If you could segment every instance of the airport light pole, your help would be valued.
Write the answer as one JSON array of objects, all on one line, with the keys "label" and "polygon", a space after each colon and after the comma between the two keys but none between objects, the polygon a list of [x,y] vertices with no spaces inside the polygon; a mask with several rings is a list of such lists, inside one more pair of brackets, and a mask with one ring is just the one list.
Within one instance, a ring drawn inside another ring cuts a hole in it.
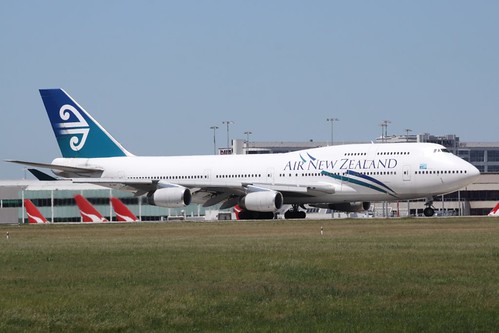
[{"label": "airport light pole", "polygon": [[213,143],[214,155],[216,155],[216,130],[220,127],[216,126],[212,126],[209,128],[213,130]]},{"label": "airport light pole", "polygon": [[383,143],[387,142],[386,141],[387,136],[387,132],[388,124],[389,124],[392,122],[388,120],[384,120],[380,125],[382,129],[382,133],[381,138]]},{"label": "airport light pole", "polygon": [[334,145],[334,133],[333,131],[334,125],[335,120],[336,122],[340,120],[337,118],[327,118],[326,120],[331,123],[331,146]]},{"label": "airport light pole", "polygon": [[246,135],[247,138],[246,141],[246,147],[248,150],[249,146],[250,139],[249,137],[251,133],[252,135],[252,132],[251,131],[247,131],[243,133]]},{"label": "airport light pole", "polygon": [[235,124],[235,122],[233,121],[226,120],[228,121],[223,121],[222,124],[225,124],[227,128],[227,148],[231,147],[230,146],[229,137],[230,139],[229,132],[229,125],[231,124]]},{"label": "airport light pole", "polygon": [[405,129],[406,133],[406,142],[409,142],[409,133],[413,131],[410,129]]}]

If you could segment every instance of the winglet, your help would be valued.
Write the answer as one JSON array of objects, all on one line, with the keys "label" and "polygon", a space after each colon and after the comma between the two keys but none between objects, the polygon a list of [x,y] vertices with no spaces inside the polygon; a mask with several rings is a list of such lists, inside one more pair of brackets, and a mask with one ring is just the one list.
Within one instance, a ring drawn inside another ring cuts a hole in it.
[{"label": "winglet", "polygon": [[108,222],[108,220],[102,216],[88,200],[81,195],[78,194],[74,196],[76,202],[80,210],[80,213],[83,220],[83,222]]}]

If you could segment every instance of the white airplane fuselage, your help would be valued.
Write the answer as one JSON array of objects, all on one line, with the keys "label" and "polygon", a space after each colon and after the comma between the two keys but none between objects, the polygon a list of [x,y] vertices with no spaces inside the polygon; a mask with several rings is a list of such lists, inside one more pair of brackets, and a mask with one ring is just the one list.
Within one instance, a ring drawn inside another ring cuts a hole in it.
[{"label": "white airplane fuselage", "polygon": [[[206,188],[240,187],[247,184],[285,191],[289,189],[304,187],[309,189],[301,195],[299,190],[291,196],[284,196],[284,204],[319,203],[336,203],[358,201],[376,201],[424,198],[455,191],[467,185],[479,175],[479,171],[471,164],[448,152],[440,145],[428,143],[400,143],[396,144],[357,144],[325,147],[280,154],[254,155],[143,157],[135,156],[84,159],[74,158],[59,158],[54,160],[53,164],[77,167],[95,167],[103,170],[101,179],[120,179],[126,181],[156,180],[160,182],[172,183],[191,188],[201,187]],[[315,185],[324,192],[310,190]]]}]

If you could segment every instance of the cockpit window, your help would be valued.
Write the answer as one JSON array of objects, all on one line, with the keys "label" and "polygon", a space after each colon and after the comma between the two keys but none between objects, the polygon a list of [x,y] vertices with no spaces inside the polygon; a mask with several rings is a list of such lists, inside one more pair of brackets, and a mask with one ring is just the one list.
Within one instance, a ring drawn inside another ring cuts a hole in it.
[{"label": "cockpit window", "polygon": [[444,148],[442,149],[434,149],[434,153],[438,153],[442,152],[447,153],[451,153],[448,149]]}]

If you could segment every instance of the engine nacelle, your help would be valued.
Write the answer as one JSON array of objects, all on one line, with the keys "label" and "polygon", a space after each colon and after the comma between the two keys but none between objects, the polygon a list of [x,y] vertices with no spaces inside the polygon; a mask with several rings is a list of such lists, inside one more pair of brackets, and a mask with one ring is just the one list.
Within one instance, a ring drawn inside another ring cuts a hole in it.
[{"label": "engine nacelle", "polygon": [[184,187],[178,186],[180,187],[176,187],[160,188],[153,192],[148,193],[147,198],[149,204],[152,205],[168,208],[177,208],[186,206],[191,203],[192,196],[190,190]]},{"label": "engine nacelle", "polygon": [[350,212],[363,212],[369,209],[370,207],[370,202],[345,202],[347,203],[329,204],[328,207],[330,209],[349,213]]},{"label": "engine nacelle", "polygon": [[241,198],[239,205],[244,209],[249,211],[264,212],[273,212],[281,208],[283,203],[283,197],[280,192],[272,191],[259,191],[257,192],[252,192]]}]

